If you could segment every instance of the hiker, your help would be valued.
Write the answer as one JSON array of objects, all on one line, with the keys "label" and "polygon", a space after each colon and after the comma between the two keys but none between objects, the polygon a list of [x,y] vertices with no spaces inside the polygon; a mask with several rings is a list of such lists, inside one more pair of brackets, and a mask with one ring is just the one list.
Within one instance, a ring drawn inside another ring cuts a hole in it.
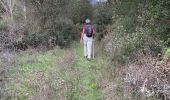
[{"label": "hiker", "polygon": [[83,42],[84,48],[84,57],[88,58],[86,59],[89,60],[90,60],[92,55],[92,51],[93,39],[95,35],[95,32],[94,27],[91,22],[90,19],[86,19],[84,25],[83,24],[83,29],[81,35],[80,43],[82,44]]}]

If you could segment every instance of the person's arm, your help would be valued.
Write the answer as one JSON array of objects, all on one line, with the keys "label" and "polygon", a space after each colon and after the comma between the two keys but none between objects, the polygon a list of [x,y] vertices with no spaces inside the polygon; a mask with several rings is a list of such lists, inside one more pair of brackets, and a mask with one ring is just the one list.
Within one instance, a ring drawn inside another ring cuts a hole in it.
[{"label": "person's arm", "polygon": [[83,25],[83,29],[81,34],[80,43],[82,43],[85,30],[84,31],[84,27]]}]

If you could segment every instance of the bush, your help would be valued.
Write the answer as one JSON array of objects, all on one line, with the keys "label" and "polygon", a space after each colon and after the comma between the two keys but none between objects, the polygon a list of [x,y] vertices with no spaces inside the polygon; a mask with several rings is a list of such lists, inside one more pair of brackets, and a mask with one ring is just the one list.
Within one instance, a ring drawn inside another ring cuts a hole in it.
[{"label": "bush", "polygon": [[53,42],[53,45],[57,45],[61,47],[68,47],[70,45],[71,41],[72,40],[77,38],[77,29],[76,27],[70,19],[64,18],[56,18],[54,21],[50,20],[49,21],[47,24],[48,24],[47,29],[42,32],[40,31],[39,31],[36,33],[31,34],[30,32],[26,38],[26,43],[31,46],[36,47],[40,45],[42,45],[46,46],[50,45],[51,42]]},{"label": "bush", "polygon": [[[169,89],[170,83],[169,85],[168,81],[170,77],[169,70],[169,66],[170,62],[166,62],[168,61],[165,59],[164,59],[161,61],[160,61],[156,58],[152,57],[151,51],[150,49],[147,49],[143,50],[139,50],[133,53],[129,58],[127,62],[128,62],[125,70],[124,85],[124,92],[126,95],[126,97],[133,97],[132,93],[136,90],[135,95],[137,96],[133,99],[142,100],[143,100],[150,97],[155,97],[162,100],[170,99],[170,94],[169,96],[170,90]],[[142,97],[144,99],[138,99]]]},{"label": "bush", "polygon": [[39,46],[41,44],[47,43],[48,39],[48,35],[47,34],[39,33],[32,33],[34,34],[30,34],[26,39],[28,39],[26,41],[28,45],[35,47]]},{"label": "bush", "polygon": [[103,4],[99,4],[97,7],[97,9],[95,15],[97,17],[94,18],[94,22],[96,25],[96,31],[98,34],[98,35],[97,39],[100,40],[103,38],[105,38],[103,37],[107,34],[106,27],[107,25],[112,24],[112,14],[113,16],[112,8],[108,6],[103,6]]},{"label": "bush", "polygon": [[77,33],[77,29],[76,27],[70,19],[64,18],[56,18],[54,22],[53,22],[49,28],[51,30],[48,30],[46,34],[50,34],[48,35],[53,36],[56,38],[56,44],[62,47],[69,46],[72,39],[75,39],[78,32]]},{"label": "bush", "polygon": [[170,60],[170,48],[168,48],[165,53],[165,56],[169,58]]},{"label": "bush", "polygon": [[0,30],[2,30],[8,25],[6,25],[5,21],[1,20],[0,21]]},{"label": "bush", "polygon": [[168,30],[169,25],[167,19],[170,14],[169,15],[168,5],[167,7],[168,2],[159,0],[150,1],[132,0],[131,1],[125,0],[121,0],[117,2],[116,2],[113,9],[114,16],[112,18],[112,29],[109,36],[112,36],[113,40],[113,56],[112,54],[113,59],[117,59],[121,62],[127,61],[126,60],[126,59],[130,54],[139,49],[150,48],[157,56],[157,54],[162,52],[162,45],[164,45],[168,46],[169,44],[169,28]]},{"label": "bush", "polygon": [[[158,61],[162,59],[156,57],[159,52],[160,54],[163,47],[169,46],[169,27],[167,19],[170,15],[168,4],[170,3],[165,0],[155,0],[151,1],[143,0],[145,1],[139,0],[119,0],[121,1],[114,2],[115,6],[113,19],[112,30],[109,36],[112,36],[113,42],[112,58],[115,64],[118,60],[119,64],[123,62],[125,68],[124,87],[124,93],[126,97],[131,97],[127,99],[133,99],[142,100],[148,98],[152,96],[162,99],[170,99],[169,94],[170,93],[169,88],[169,60],[163,58],[163,61]],[[166,49],[168,50],[164,54],[168,57],[170,57],[170,49]]]}]

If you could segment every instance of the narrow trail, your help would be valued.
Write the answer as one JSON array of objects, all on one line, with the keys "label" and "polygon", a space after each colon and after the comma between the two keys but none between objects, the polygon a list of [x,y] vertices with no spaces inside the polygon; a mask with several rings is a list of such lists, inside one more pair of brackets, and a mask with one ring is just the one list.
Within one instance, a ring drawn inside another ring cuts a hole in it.
[{"label": "narrow trail", "polygon": [[83,47],[79,46],[81,45],[76,45],[76,48],[73,49],[73,55],[75,56],[75,60],[76,60],[74,64],[74,67],[80,71],[81,71],[81,76],[79,81],[79,85],[81,88],[83,96],[84,100],[85,98],[87,99],[88,97],[88,100],[98,100],[102,98],[101,92],[97,86],[98,82],[97,84],[96,75],[97,73],[96,72],[98,68],[97,67],[99,64],[99,62],[97,62],[97,59],[93,59],[90,61],[89,61],[85,58],[83,56]]},{"label": "narrow trail", "polygon": [[[71,88],[71,90],[67,90],[69,97],[68,99],[66,96],[66,99],[73,100],[102,100],[102,92],[98,86],[98,82],[100,78],[101,80],[102,75],[100,69],[101,71],[101,67],[103,64],[104,63],[101,58],[96,58],[89,61],[85,58],[83,56],[83,46],[82,46],[79,44],[75,43],[72,47],[71,49],[65,51],[66,53],[64,54],[66,54],[57,65],[59,65],[55,68],[59,69],[59,72],[63,80],[65,80],[67,85],[66,87],[69,88]],[[69,86],[70,83],[71,85],[71,87],[67,87]]]}]

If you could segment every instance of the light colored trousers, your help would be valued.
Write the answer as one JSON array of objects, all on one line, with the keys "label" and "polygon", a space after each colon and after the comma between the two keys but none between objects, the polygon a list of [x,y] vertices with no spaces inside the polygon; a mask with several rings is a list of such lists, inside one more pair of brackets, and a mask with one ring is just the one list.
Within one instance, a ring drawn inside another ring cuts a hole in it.
[{"label": "light colored trousers", "polygon": [[87,58],[91,59],[92,51],[92,46],[93,38],[91,37],[87,37],[85,33],[83,37],[83,43],[84,41],[83,45],[84,43],[84,56],[87,56]]}]

